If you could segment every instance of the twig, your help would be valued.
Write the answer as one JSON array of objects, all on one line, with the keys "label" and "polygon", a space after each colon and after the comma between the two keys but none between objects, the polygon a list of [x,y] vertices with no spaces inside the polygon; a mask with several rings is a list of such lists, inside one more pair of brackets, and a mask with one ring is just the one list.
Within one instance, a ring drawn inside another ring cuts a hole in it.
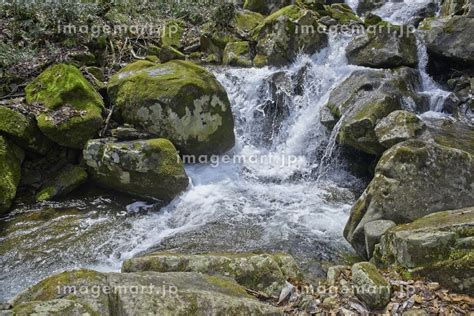
[{"label": "twig", "polygon": [[108,128],[108,126],[110,122],[111,118],[115,108],[115,103],[110,110],[108,115],[106,119],[104,127],[99,134],[100,137],[103,137],[105,134]]}]

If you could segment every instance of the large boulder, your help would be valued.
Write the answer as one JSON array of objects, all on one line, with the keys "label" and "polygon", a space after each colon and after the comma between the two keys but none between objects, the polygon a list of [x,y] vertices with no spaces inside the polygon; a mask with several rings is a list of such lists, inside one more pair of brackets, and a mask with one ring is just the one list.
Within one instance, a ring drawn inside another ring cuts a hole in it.
[{"label": "large boulder", "polygon": [[417,71],[410,68],[403,67],[395,70],[379,70],[371,69],[355,71],[345,80],[331,92],[328,102],[321,110],[321,122],[331,129],[338,123],[338,142],[370,154],[379,155],[386,149],[379,142],[374,130],[378,122],[394,111],[405,109],[423,111],[426,103],[416,92],[420,85],[420,79]]},{"label": "large boulder", "polygon": [[0,135],[0,215],[2,214],[10,208],[12,202],[16,195],[18,185],[20,181],[21,165],[24,158],[24,154],[22,150],[10,142],[4,137]]},{"label": "large boulder", "polygon": [[226,65],[246,67],[251,67],[252,63],[250,43],[245,41],[239,41],[237,42],[229,42],[226,46],[223,55],[223,64]]},{"label": "large boulder", "polygon": [[378,220],[390,220],[398,224],[410,222],[416,219],[432,213],[449,209],[456,209],[474,205],[474,188],[473,184],[474,166],[474,157],[469,153],[461,150],[440,145],[416,140],[410,140],[398,144],[386,151],[377,165],[374,178],[353,207],[344,231],[344,235],[358,253],[366,258],[372,255],[366,253],[364,227],[367,223]]},{"label": "large boulder", "polygon": [[451,63],[455,66],[463,69],[474,66],[474,36],[471,31],[474,27],[474,19],[466,16],[454,16],[449,18],[441,18],[425,19],[420,26],[425,44],[432,59],[438,59],[440,63]]},{"label": "large boulder", "polygon": [[472,155],[474,155],[474,126],[472,122],[467,122],[448,116],[422,116],[422,118],[425,129],[419,136],[420,140],[433,141],[441,145],[452,147],[468,152]]},{"label": "large boulder", "polygon": [[268,15],[272,13],[285,6],[291,5],[292,1],[290,0],[274,0],[270,1],[252,0],[245,0],[244,5],[244,9],[250,10],[264,15]]},{"label": "large boulder", "polygon": [[[71,300],[61,299],[56,299],[49,301],[35,301],[22,303],[18,305],[11,311],[13,315],[59,315],[57,316],[65,315],[76,316],[91,315],[92,311],[88,306]],[[8,316],[10,311],[6,311]]]},{"label": "large boulder", "polygon": [[184,61],[172,61],[159,65],[146,61],[139,61],[125,67],[111,78],[108,88],[111,100],[123,120],[143,130],[168,139],[183,153],[197,155],[222,153],[232,148],[235,142],[233,117],[226,91],[211,73],[205,69],[190,62]]},{"label": "large boulder", "polygon": [[327,35],[318,31],[319,24],[317,14],[310,10],[307,10],[295,5],[290,5],[279,10],[266,18],[255,32],[255,39],[257,42],[256,55],[254,59],[254,65],[259,66],[269,65],[280,66],[290,63],[299,53],[312,54],[327,46]]},{"label": "large boulder", "polygon": [[42,201],[51,200],[55,198],[63,196],[73,191],[81,185],[87,181],[88,175],[85,169],[79,166],[67,165],[50,176],[50,177],[42,187],[35,197],[37,201]]},{"label": "large boulder", "polygon": [[85,308],[89,314],[106,315],[147,315],[152,311],[157,315],[284,315],[279,308],[264,303],[247,294],[246,290],[231,279],[189,272],[165,273],[148,272],[134,273],[101,273],[90,270],[80,270],[67,272],[52,276],[44,280],[23,292],[13,300],[13,310],[22,308],[28,304],[35,306],[41,305],[58,306],[58,299],[64,300],[61,305],[75,303],[75,309]]},{"label": "large boulder", "polygon": [[108,287],[107,275],[92,270],[84,269],[55,274],[34,285],[22,292],[12,299],[13,309],[18,308],[32,302],[50,302],[52,305],[56,299],[63,299],[72,301],[82,305],[90,312],[100,315],[108,315],[111,306],[107,292],[103,291]]},{"label": "large boulder", "polygon": [[474,265],[474,207],[450,211],[444,211],[428,215],[408,224],[400,225],[389,230],[382,238],[374,254],[375,261],[382,266],[395,265],[408,269],[414,274],[423,276],[438,282],[456,292],[473,293],[474,289],[474,276],[472,272]]},{"label": "large boulder", "polygon": [[346,53],[349,63],[362,66],[377,68],[394,68],[402,66],[415,67],[418,63],[416,38],[414,33],[410,32],[408,28],[403,26],[381,25],[376,32],[364,32],[360,35],[354,38],[349,44],[346,49]]},{"label": "large boulder", "polygon": [[375,128],[375,133],[380,144],[387,148],[391,147],[398,143],[402,142],[406,140],[415,138],[423,129],[424,125],[421,119],[413,113],[406,111],[399,110],[391,113],[377,124]]},{"label": "large boulder", "polygon": [[239,284],[245,287],[263,292],[271,296],[278,296],[288,278],[295,281],[299,280],[301,276],[297,265],[295,261],[291,256],[283,254],[247,254],[216,253],[193,255],[166,253],[152,253],[142,257],[133,258],[124,261],[122,268],[122,272],[137,272],[144,271],[167,272],[198,272],[213,275],[218,275],[235,279]]},{"label": "large boulder", "polygon": [[36,116],[39,129],[49,138],[53,141],[62,146],[81,149],[89,139],[93,138],[101,127],[103,122],[102,114],[104,107],[102,98],[74,65],[59,64],[50,67],[42,73],[25,88],[27,102],[32,105],[37,105],[43,108]]},{"label": "large boulder", "polygon": [[247,10],[236,10],[235,15],[231,22],[231,25],[234,31],[241,38],[245,39],[250,40],[254,30],[255,30],[264,19],[264,16],[258,13]]},{"label": "large boulder", "polygon": [[15,99],[5,102],[0,102],[0,134],[4,134],[15,142],[15,144],[26,150],[36,153],[44,155],[48,152],[52,144],[51,141],[42,134],[38,127],[35,119],[27,105],[24,103],[22,99]]},{"label": "large boulder", "polygon": [[182,162],[175,148],[171,142],[165,139],[154,139],[133,141],[117,142],[113,139],[99,139],[89,141],[85,147],[83,154],[83,158],[88,168],[93,180],[103,186],[127,193],[147,198],[153,198],[168,201],[172,200],[176,195],[185,190],[188,184],[188,179]]}]

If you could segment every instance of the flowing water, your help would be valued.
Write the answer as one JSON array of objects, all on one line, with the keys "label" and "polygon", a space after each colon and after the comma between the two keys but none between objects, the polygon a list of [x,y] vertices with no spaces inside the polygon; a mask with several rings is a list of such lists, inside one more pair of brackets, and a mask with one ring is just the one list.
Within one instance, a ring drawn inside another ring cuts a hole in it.
[{"label": "flowing water", "polygon": [[[13,212],[0,221],[0,299],[8,299],[20,290],[55,272],[78,267],[88,267],[103,271],[118,271],[123,260],[150,249],[194,252],[217,251],[285,251],[292,254],[318,274],[318,262],[337,259],[340,254],[351,250],[341,235],[351,207],[365,183],[350,173],[335,144],[335,137],[319,123],[320,108],[327,102],[330,91],[358,67],[346,64],[345,49],[351,37],[335,35],[330,38],[329,47],[311,57],[301,56],[291,65],[285,68],[242,69],[221,67],[212,69],[228,93],[236,123],[236,147],[226,155],[204,164],[185,165],[191,181],[189,189],[164,208],[108,191],[87,188],[65,200],[31,205],[18,204]],[[425,80],[427,90],[438,89]]]}]

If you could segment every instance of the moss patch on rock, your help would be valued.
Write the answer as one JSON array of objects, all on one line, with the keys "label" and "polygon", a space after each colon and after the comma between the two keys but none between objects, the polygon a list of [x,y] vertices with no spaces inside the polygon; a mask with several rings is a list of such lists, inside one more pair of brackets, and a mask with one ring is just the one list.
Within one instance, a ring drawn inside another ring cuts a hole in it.
[{"label": "moss patch on rock", "polygon": [[103,121],[102,114],[104,107],[103,101],[101,97],[76,67],[64,64],[59,64],[50,67],[42,73],[27,86],[25,90],[26,94],[26,99],[29,104],[38,104],[44,107],[45,111],[40,113],[36,116],[40,130],[50,139],[60,145],[73,148],[82,148],[89,138],[93,138],[102,125]]},{"label": "moss patch on rock", "polygon": [[21,174],[21,166],[24,156],[23,151],[10,142],[4,137],[0,135],[0,215],[9,209],[16,194]]},{"label": "moss patch on rock", "polygon": [[112,77],[108,89],[111,99],[124,121],[151,133],[170,140],[182,152],[186,154],[207,154],[222,153],[233,147],[235,141],[233,117],[226,91],[209,71],[188,61],[172,61],[159,65],[150,62],[140,61],[129,65]]}]

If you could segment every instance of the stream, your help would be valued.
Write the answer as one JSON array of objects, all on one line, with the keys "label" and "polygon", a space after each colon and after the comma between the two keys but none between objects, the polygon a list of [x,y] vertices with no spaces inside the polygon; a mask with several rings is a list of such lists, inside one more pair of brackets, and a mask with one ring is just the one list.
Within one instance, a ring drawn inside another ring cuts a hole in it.
[{"label": "stream", "polygon": [[[283,251],[291,254],[317,277],[322,275],[321,262],[336,261],[352,250],[342,235],[351,207],[367,183],[367,179],[356,176],[340,153],[333,136],[319,121],[320,110],[328,100],[330,91],[361,66],[348,65],[344,51],[351,38],[347,35],[338,34],[330,37],[329,46],[313,56],[299,56],[292,65],[282,68],[210,68],[229,94],[236,125],[236,145],[230,152],[218,159],[202,164],[186,164],[186,171],[192,181],[188,189],[165,207],[94,187],[86,187],[62,200],[28,205],[19,203],[0,223],[0,301],[8,299],[24,288],[55,272],[81,267],[86,267],[102,271],[119,271],[123,260],[147,251],[163,250],[188,252],[229,251]],[[394,23],[404,22],[408,15],[414,15],[421,1],[405,1],[405,3],[387,4],[377,10],[380,15]],[[420,43],[419,52],[424,91],[431,96],[431,109],[436,111],[445,94],[425,72],[426,54],[424,46]],[[357,0],[349,3],[355,7]]]}]

